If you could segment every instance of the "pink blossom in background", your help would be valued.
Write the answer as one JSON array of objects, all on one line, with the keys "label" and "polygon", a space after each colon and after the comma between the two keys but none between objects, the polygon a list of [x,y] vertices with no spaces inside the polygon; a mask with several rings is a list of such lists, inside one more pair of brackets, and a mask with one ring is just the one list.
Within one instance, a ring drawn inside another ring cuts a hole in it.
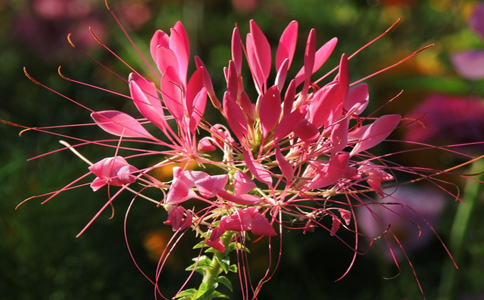
[{"label": "pink blossom in background", "polygon": [[[374,202],[366,202],[368,206],[372,207],[372,211],[366,207],[362,207],[357,210],[357,217],[359,225],[365,235],[374,238],[380,237],[378,243],[385,254],[385,258],[390,262],[394,261],[393,260],[391,253],[387,251],[388,246],[386,242],[389,242],[394,252],[398,257],[402,257],[403,254],[397,242],[391,235],[394,233],[405,250],[415,250],[423,247],[436,238],[435,234],[430,226],[435,227],[446,202],[445,198],[433,188],[409,186],[400,186],[394,191],[386,190],[388,196],[378,200],[378,204]],[[382,234],[387,228],[392,230],[382,236]]]},{"label": "pink blossom in background", "polygon": [[431,94],[420,104],[415,107],[408,117],[418,120],[423,123],[424,129],[420,123],[415,123],[408,127],[405,138],[409,140],[427,143],[439,141],[440,142],[455,144],[478,142],[484,141],[484,99],[471,96],[465,97],[437,94]]},{"label": "pink blossom in background", "polygon": [[[457,72],[463,77],[472,80],[478,80],[484,78],[484,50],[471,49],[469,50],[458,52],[451,55],[451,60]],[[470,28],[480,35],[483,40],[484,38],[484,4],[478,3],[476,7],[470,18],[469,23]]]},{"label": "pink blossom in background", "polygon": [[480,2],[478,2],[474,11],[469,20],[469,27],[482,37],[483,40],[484,38],[484,3]]}]

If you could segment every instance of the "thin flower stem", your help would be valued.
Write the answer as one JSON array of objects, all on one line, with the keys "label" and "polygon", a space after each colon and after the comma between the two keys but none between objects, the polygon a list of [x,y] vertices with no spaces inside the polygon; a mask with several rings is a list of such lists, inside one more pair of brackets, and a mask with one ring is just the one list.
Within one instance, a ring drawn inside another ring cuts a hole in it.
[{"label": "thin flower stem", "polygon": [[216,289],[216,280],[221,271],[220,261],[224,260],[229,253],[229,244],[232,239],[235,233],[231,231],[227,231],[219,238],[226,248],[225,252],[216,251],[215,249],[211,265],[207,268],[205,274],[203,278],[202,284],[199,289],[205,284],[207,290]]},{"label": "thin flower stem", "polygon": [[[452,226],[450,236],[449,247],[456,262],[461,261],[463,252],[464,244],[466,237],[466,233],[474,206],[475,206],[480,194],[484,192],[484,186],[480,183],[484,178],[484,173],[482,173],[474,180],[468,180],[465,187],[465,192],[462,198],[463,203],[460,202]],[[443,267],[439,291],[439,300],[448,300],[453,299],[453,290],[457,283],[455,277],[456,269],[451,261],[446,261]],[[473,174],[481,172],[484,168],[484,160],[479,160],[474,162],[469,173]]]}]

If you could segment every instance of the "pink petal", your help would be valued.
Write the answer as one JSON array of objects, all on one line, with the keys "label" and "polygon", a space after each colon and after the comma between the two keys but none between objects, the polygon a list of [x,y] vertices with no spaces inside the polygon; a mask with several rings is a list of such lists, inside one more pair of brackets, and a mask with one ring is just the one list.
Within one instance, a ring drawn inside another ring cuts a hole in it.
[{"label": "pink petal", "polygon": [[197,67],[197,69],[201,69],[203,73],[203,82],[206,89],[215,108],[221,108],[220,102],[216,96],[211,78],[205,66],[201,60],[198,56],[195,56],[195,60]]},{"label": "pink petal", "polygon": [[344,109],[348,112],[352,112],[357,115],[361,114],[369,103],[369,97],[368,88],[367,84],[362,83],[353,87],[348,91],[348,95],[344,105]]},{"label": "pink petal", "polygon": [[315,29],[311,29],[310,33],[309,33],[305,51],[304,60],[304,70],[305,78],[306,85],[309,85],[310,81],[310,78],[313,73],[315,61],[316,45],[316,33]]},{"label": "pink petal", "polygon": [[338,122],[337,122],[332,126],[331,135],[330,139],[332,147],[331,152],[332,154],[336,154],[338,152],[343,150],[348,144],[348,118],[343,118],[343,119]]},{"label": "pink petal", "polygon": [[153,82],[147,80],[132,72],[129,77],[129,86],[132,99],[141,114],[145,117],[152,123],[159,128],[166,134],[166,129],[168,125],[165,119],[163,107],[162,107],[160,98],[158,98],[158,93],[155,86]]},{"label": "pink petal", "polygon": [[264,139],[279,120],[281,112],[281,100],[279,91],[277,86],[272,86],[259,100],[258,105],[258,109],[261,127],[262,129]]},{"label": "pink petal", "polygon": [[221,197],[226,200],[237,204],[246,205],[255,205],[261,202],[262,200],[258,197],[254,195],[247,194],[237,195],[231,194],[225,191],[222,190],[217,194]]},{"label": "pink petal", "polygon": [[256,184],[252,181],[248,175],[244,173],[237,170],[234,175],[233,185],[234,189],[234,193],[235,195],[239,195],[246,194],[250,192],[255,188],[256,188]]},{"label": "pink petal", "polygon": [[188,36],[181,22],[177,22],[170,32],[169,47],[175,54],[177,56],[178,66],[178,73],[182,82],[185,84],[186,79],[187,75],[188,66],[190,51],[190,47],[189,43]]},{"label": "pink petal", "polygon": [[332,219],[332,225],[330,233],[331,236],[334,236],[340,227],[341,223],[341,222],[335,215],[331,215]]},{"label": "pink petal", "polygon": [[336,155],[332,156],[328,164],[324,169],[319,171],[314,179],[310,183],[307,187],[306,190],[318,189],[335,183],[341,178],[343,178],[346,171],[348,167],[349,154],[344,152]]},{"label": "pink petal", "polygon": [[109,110],[107,111],[93,112],[91,116],[98,126],[108,133],[118,136],[126,137],[141,138],[146,138],[156,140],[138,121],[129,115],[119,111]]},{"label": "pink petal", "polygon": [[286,91],[284,99],[283,108],[283,116],[285,116],[292,112],[296,91],[296,82],[292,79]]},{"label": "pink petal", "polygon": [[235,64],[237,74],[241,74],[242,64],[243,53],[242,52],[242,47],[241,38],[238,27],[235,27],[233,31],[231,46],[232,60]]},{"label": "pink petal", "polygon": [[252,222],[252,230],[251,228],[252,233],[259,235],[270,236],[275,236],[276,234],[275,230],[274,229],[265,217],[263,217],[260,213],[256,213],[253,217]]},{"label": "pink petal", "polygon": [[281,152],[279,145],[277,145],[276,148],[276,158],[279,168],[280,168],[285,180],[286,181],[290,184],[292,181],[293,176],[294,172],[294,169],[291,163],[288,162],[284,157]]},{"label": "pink petal", "polygon": [[302,119],[298,122],[297,122],[293,129],[295,135],[302,140],[306,142],[310,142],[315,140],[318,138],[319,134],[318,128],[311,123],[305,119]]},{"label": "pink petal", "polygon": [[183,91],[182,84],[175,70],[171,65],[166,70],[166,72],[162,78],[161,85],[161,91],[164,103],[177,122],[180,123],[184,115],[183,95]]},{"label": "pink petal", "polygon": [[343,209],[339,208],[338,210],[340,214],[342,219],[344,220],[346,225],[350,225],[351,219],[351,212],[345,209]]},{"label": "pink petal", "polygon": [[400,122],[401,116],[394,114],[392,115],[385,115],[379,118],[370,125],[366,127],[361,129],[361,137],[358,142],[353,149],[350,154],[352,156],[375,146],[387,138],[393,131]]},{"label": "pink petal", "polygon": [[197,149],[202,152],[211,152],[216,150],[218,148],[214,145],[213,145],[210,137],[205,137],[201,139],[200,138]]},{"label": "pink petal", "polygon": [[[333,38],[325,44],[319,49],[318,50],[315,55],[315,60],[313,68],[312,73],[313,74],[325,63],[331,54],[335,47],[337,43],[337,38]],[[304,81],[305,77],[304,71],[305,72],[304,66],[297,74],[295,78],[296,84],[297,86]]]},{"label": "pink petal", "polygon": [[292,21],[286,28],[282,34],[280,39],[276,54],[275,65],[276,70],[279,70],[284,61],[288,58],[288,69],[292,62],[296,46],[298,31],[298,21]]},{"label": "pink petal", "polygon": [[158,68],[162,75],[163,76],[164,76],[168,67],[173,67],[177,75],[178,78],[179,76],[179,68],[178,59],[175,52],[171,49],[164,46],[158,46],[156,49],[156,58],[155,62]]},{"label": "pink petal", "polygon": [[237,73],[236,67],[234,61],[231,60],[229,63],[227,81],[227,90],[236,100],[239,94],[239,79],[238,81],[239,76]]},{"label": "pink petal", "polygon": [[229,175],[225,174],[224,175],[220,175],[210,176],[197,181],[195,183],[199,193],[204,197],[206,198],[210,198],[214,197],[218,194],[220,190],[223,190],[228,181],[228,176]]},{"label": "pink petal", "polygon": [[246,165],[249,170],[255,178],[264,183],[265,183],[270,186],[272,185],[272,178],[270,174],[262,165],[257,162],[253,160],[252,156],[244,149],[242,147],[242,151]]},{"label": "pink petal", "polygon": [[150,42],[150,52],[152,57],[155,62],[157,61],[157,47],[161,45],[161,46],[168,47],[169,41],[169,37],[166,33],[161,30],[157,30],[153,36]]},{"label": "pink petal", "polygon": [[307,107],[303,106],[298,108],[298,109],[283,117],[281,121],[278,125],[275,131],[274,135],[274,139],[276,142],[284,138],[288,135],[293,132],[294,127],[302,120],[303,120],[306,113],[306,108]]},{"label": "pink petal", "polygon": [[191,133],[195,135],[196,128],[197,129],[205,110],[207,99],[207,92],[205,88],[203,87],[200,91],[195,97],[193,103],[193,110],[190,116],[190,121],[189,125]]},{"label": "pink petal", "polygon": [[234,100],[229,92],[225,92],[223,100],[223,105],[224,113],[227,119],[227,121],[230,127],[241,143],[243,141],[245,136],[247,136],[248,128],[246,119],[243,112],[238,104]]},{"label": "pink petal", "polygon": [[96,191],[103,186],[107,184],[115,186],[121,186],[135,182],[137,178],[132,174],[139,171],[137,168],[131,165],[122,157],[117,156],[113,157],[106,158],[90,166],[89,169],[92,173],[96,175],[96,179],[91,183],[91,188]]},{"label": "pink petal", "polygon": [[265,83],[269,75],[271,67],[271,50],[270,45],[267,39],[259,27],[254,20],[250,20],[250,32],[253,39],[257,62],[260,67],[263,74],[263,82]]},{"label": "pink petal", "polygon": [[349,81],[349,70],[348,59],[346,54],[343,54],[340,60],[339,71],[335,79],[336,83],[337,81],[341,90],[341,96],[343,103],[345,102],[348,94],[349,86],[350,82]]},{"label": "pink petal", "polygon": [[330,125],[337,119],[342,115],[343,107],[343,98],[342,91],[339,84],[335,82],[333,82],[326,85],[315,93],[311,102],[308,107],[309,109],[309,114],[312,125],[313,123],[318,129],[322,126],[326,126]]},{"label": "pink petal", "polygon": [[257,54],[255,47],[255,43],[253,39],[253,35],[249,32],[246,37],[246,43],[247,61],[254,81],[255,87],[259,94],[263,94],[263,88],[266,84],[266,79],[258,61]]},{"label": "pink petal", "polygon": [[286,59],[281,65],[279,69],[277,71],[275,82],[275,84],[274,85],[278,87],[279,90],[282,90],[286,79],[289,66],[289,59]]}]

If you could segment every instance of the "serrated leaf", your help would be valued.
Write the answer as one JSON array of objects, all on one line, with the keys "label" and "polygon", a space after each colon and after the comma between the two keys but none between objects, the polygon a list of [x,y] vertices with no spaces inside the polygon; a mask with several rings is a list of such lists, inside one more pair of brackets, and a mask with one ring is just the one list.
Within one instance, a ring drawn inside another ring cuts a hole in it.
[{"label": "serrated leaf", "polygon": [[191,299],[197,294],[197,290],[193,288],[192,288],[185,290],[181,292],[175,296],[175,299],[180,299],[184,298],[187,299]]},{"label": "serrated leaf", "polygon": [[207,247],[205,240],[202,240],[202,241],[196,244],[193,248],[193,249],[197,249],[205,247]]},{"label": "serrated leaf", "polygon": [[248,253],[250,253],[249,249],[244,245],[238,242],[233,242],[229,244],[228,248],[228,252],[234,251],[235,249],[244,251]]},{"label": "serrated leaf", "polygon": [[220,298],[230,299],[230,297],[224,294],[217,291],[214,291],[211,296],[211,299],[215,299]]},{"label": "serrated leaf", "polygon": [[215,294],[215,289],[218,285],[219,284],[214,284],[213,288],[208,289],[208,285],[206,283],[202,283],[199,288],[197,294],[191,299],[194,300],[207,300],[215,298],[213,296],[214,292]]},{"label": "serrated leaf", "polygon": [[221,259],[216,256],[214,258],[220,266],[224,273],[228,273],[230,265],[230,260],[228,256],[226,258],[222,259]]},{"label": "serrated leaf", "polygon": [[229,267],[229,271],[235,273],[237,272],[237,265],[234,264]]},{"label": "serrated leaf", "polygon": [[232,292],[233,292],[233,289],[231,281],[226,277],[224,276],[218,276],[215,280],[215,281],[224,285]]},{"label": "serrated leaf", "polygon": [[208,266],[209,268],[212,262],[210,259],[205,256],[201,256],[200,258],[194,258],[193,260],[197,261],[196,262],[185,269],[186,271],[190,271],[194,270],[199,273],[203,275],[205,275],[206,269]]}]

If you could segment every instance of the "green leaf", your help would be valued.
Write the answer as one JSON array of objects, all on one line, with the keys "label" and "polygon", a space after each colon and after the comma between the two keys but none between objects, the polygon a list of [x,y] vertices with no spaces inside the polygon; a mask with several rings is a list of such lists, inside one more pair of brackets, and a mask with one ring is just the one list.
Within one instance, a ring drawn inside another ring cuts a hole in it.
[{"label": "green leaf", "polygon": [[238,242],[233,242],[229,244],[228,248],[228,252],[231,252],[235,250],[235,249],[244,251],[248,253],[250,253],[249,249],[244,245]]},{"label": "green leaf", "polygon": [[238,265],[234,264],[229,267],[229,271],[235,273],[237,272],[237,266]]},{"label": "green leaf", "polygon": [[230,297],[224,294],[217,291],[214,291],[211,296],[211,299],[221,298],[230,299]]},{"label": "green leaf", "polygon": [[177,295],[176,294],[175,299],[191,299],[197,294],[197,290],[193,288],[192,288],[185,290],[181,292]]},{"label": "green leaf", "polygon": [[216,278],[215,281],[224,285],[232,292],[233,292],[233,289],[231,281],[226,277],[224,276],[220,276]]},{"label": "green leaf", "polygon": [[196,244],[193,248],[193,249],[197,249],[205,247],[208,247],[206,244],[205,240],[202,240],[202,241]]},{"label": "green leaf", "polygon": [[211,266],[212,260],[205,256],[201,256],[200,258],[194,258],[195,263],[191,265],[184,270],[189,271],[190,271],[194,270],[199,273],[205,276],[206,268]]},{"label": "green leaf", "polygon": [[222,259],[221,259],[216,256],[214,256],[214,258],[220,266],[224,273],[228,273],[229,272],[230,262],[230,258],[228,256]]}]

